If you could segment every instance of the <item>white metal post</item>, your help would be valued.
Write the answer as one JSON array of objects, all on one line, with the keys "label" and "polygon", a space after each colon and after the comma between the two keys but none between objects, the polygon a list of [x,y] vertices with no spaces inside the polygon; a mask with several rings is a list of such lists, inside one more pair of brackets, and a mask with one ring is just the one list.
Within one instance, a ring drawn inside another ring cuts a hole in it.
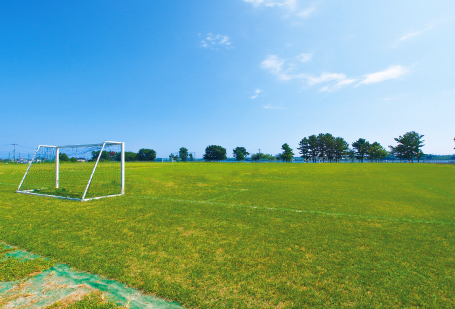
[{"label": "white metal post", "polygon": [[56,167],[55,184],[55,188],[58,189],[59,187],[59,149],[57,146],[56,151]]},{"label": "white metal post", "polygon": [[26,177],[26,175],[27,175],[32,163],[35,159],[38,152],[41,146],[38,146],[37,150],[36,150],[32,160],[30,161],[29,162],[28,168],[27,169],[16,192],[20,191],[20,189]]},{"label": "white metal post", "polygon": [[98,155],[97,160],[94,166],[91,174],[87,185],[82,197],[81,200],[84,201],[85,199],[86,194],[89,188],[95,171],[101,156],[105,146],[106,142],[105,141],[102,145],[101,149]]},{"label": "white metal post", "polygon": [[125,184],[125,144],[123,141],[121,144],[121,194],[124,194]]}]

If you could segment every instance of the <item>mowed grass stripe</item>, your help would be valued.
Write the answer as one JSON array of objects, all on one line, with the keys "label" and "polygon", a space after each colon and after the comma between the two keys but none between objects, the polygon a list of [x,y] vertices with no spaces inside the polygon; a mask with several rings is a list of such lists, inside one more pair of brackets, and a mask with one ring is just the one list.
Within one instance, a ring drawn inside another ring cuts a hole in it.
[{"label": "mowed grass stripe", "polygon": [[[141,189],[149,196],[202,201],[214,199],[218,202],[247,205],[265,205],[275,208],[291,208],[319,211],[330,213],[341,213],[365,215],[376,217],[399,217],[438,221],[451,221],[455,216],[454,198],[455,192],[454,187],[449,184],[454,182],[455,169],[451,166],[442,167],[433,165],[403,164],[287,164],[229,164],[217,170],[214,164],[176,165],[155,166],[148,170],[150,177],[142,180]],[[219,197],[226,187],[233,189],[249,189],[241,194]],[[134,178],[137,168],[131,170]],[[184,167],[185,173],[180,173]]]},{"label": "mowed grass stripe", "polygon": [[[288,211],[298,213],[306,213],[323,215],[334,216],[343,216],[354,217],[372,220],[383,220],[399,222],[410,222],[428,224],[436,224],[455,225],[455,222],[434,221],[418,220],[407,218],[401,218],[399,219],[387,217],[380,217],[359,215],[344,213],[339,213],[307,210],[303,210],[286,208],[275,208],[260,206],[251,206],[239,204],[226,203],[214,202],[214,201],[230,196],[244,192],[243,190],[232,193],[219,196],[206,201],[185,200],[165,198],[161,198],[148,196],[136,195],[127,195],[129,196],[142,198],[149,199],[157,199],[166,200],[174,202],[185,203],[192,203],[209,204],[222,206],[237,207],[241,207],[254,209],[258,209],[278,211]],[[0,183],[0,185],[5,185],[16,186],[16,184],[10,184]]]},{"label": "mowed grass stripe", "polygon": [[[81,269],[107,276],[148,292],[180,302],[188,307],[215,308],[396,307],[420,307],[431,308],[454,307],[455,258],[454,203],[454,169],[450,166],[397,164],[171,164],[129,163],[127,167],[127,196],[83,203],[16,194],[10,187],[0,187],[0,239]],[[23,174],[21,168],[0,166],[0,182],[11,183],[19,181]],[[373,220],[357,216],[372,216],[399,219],[440,221],[448,224],[427,224],[386,220]],[[296,213],[293,209],[305,211],[348,214],[339,216],[304,212]],[[227,207],[218,203],[234,204],[243,207]],[[205,201],[205,203],[192,203],[186,201]],[[239,194],[230,194],[242,190]]]},{"label": "mowed grass stripe", "polygon": [[[173,202],[181,203],[198,204],[205,204],[221,206],[232,207],[239,207],[243,208],[263,210],[282,211],[298,213],[315,214],[319,215],[332,216],[341,216],[354,217],[363,219],[399,222],[407,222],[427,224],[437,224],[450,225],[455,226],[454,222],[433,221],[415,220],[416,219],[399,218],[379,217],[359,215],[343,213],[334,213],[318,211],[306,210],[293,209],[285,208],[275,208],[259,206],[253,206],[237,204],[227,203],[213,202],[217,198],[206,201],[185,200],[165,198],[154,197],[135,195],[131,197],[137,197],[145,199],[162,200]],[[225,194],[219,198],[227,196]]]}]

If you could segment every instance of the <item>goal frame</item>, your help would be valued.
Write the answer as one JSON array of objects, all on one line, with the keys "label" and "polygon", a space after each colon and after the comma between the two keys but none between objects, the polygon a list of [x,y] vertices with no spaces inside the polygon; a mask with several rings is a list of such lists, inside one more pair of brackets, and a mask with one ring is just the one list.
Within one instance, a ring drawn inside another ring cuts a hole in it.
[{"label": "goal frame", "polygon": [[[103,143],[93,144],[69,145],[58,146],[48,145],[39,145],[32,159],[29,163],[28,167],[22,179],[16,192],[17,193],[41,196],[51,197],[55,198],[82,201],[86,201],[104,198],[124,195],[125,191],[125,142],[105,141]],[[81,198],[68,197],[62,196],[38,193],[32,192],[32,190],[21,190],[21,187],[39,151],[41,147],[52,148],[56,148],[55,165],[55,188],[59,189],[59,179],[60,167],[59,148],[71,148],[92,147],[101,146],[100,150],[93,168],[89,179],[83,194]],[[91,183],[97,167],[106,144],[113,145],[121,145],[121,161],[120,159],[121,168],[120,177],[121,189],[119,194],[115,194],[103,196],[94,197],[90,198],[85,198]]]}]

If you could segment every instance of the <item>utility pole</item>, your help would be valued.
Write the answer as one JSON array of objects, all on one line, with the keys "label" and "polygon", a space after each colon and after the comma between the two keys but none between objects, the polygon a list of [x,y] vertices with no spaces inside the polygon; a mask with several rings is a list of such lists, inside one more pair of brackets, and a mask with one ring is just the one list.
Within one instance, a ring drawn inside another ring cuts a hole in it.
[{"label": "utility pole", "polygon": [[14,145],[14,163],[16,163],[16,145],[18,144],[16,144],[15,143],[10,145]]}]

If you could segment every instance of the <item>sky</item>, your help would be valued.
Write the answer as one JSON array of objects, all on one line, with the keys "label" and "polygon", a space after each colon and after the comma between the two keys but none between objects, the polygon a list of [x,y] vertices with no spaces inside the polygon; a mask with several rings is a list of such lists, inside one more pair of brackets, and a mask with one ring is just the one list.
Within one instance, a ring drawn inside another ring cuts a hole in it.
[{"label": "sky", "polygon": [[292,0],[98,1],[0,1],[0,156],[5,156],[17,143],[20,151],[33,151],[39,144],[58,145],[97,143],[108,140],[125,142],[126,150],[136,152],[142,148],[153,148],[159,157],[166,157],[184,147],[200,158],[209,144],[225,147],[230,158],[235,147],[245,147],[249,153],[280,153],[282,144],[288,143],[298,156],[298,141],[312,134],[327,133],[344,138],[350,144],[361,137],[384,146],[396,145],[395,138],[412,130],[424,135],[425,145],[422,149],[427,154],[455,154],[455,0],[422,1],[416,0],[391,1]]}]

